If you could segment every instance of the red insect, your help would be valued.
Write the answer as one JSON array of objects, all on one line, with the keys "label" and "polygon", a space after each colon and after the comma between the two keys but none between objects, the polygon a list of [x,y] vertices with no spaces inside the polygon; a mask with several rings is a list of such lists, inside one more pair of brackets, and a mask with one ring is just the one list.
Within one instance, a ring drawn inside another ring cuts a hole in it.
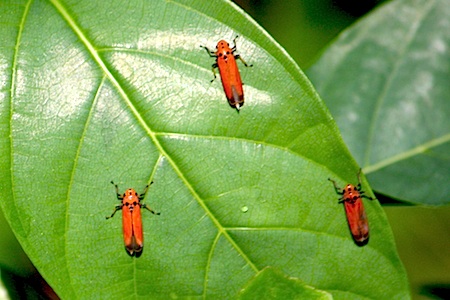
[{"label": "red insect", "polygon": [[159,215],[161,213],[156,213],[144,204],[139,203],[144,197],[150,185],[146,185],[144,192],[140,195],[132,188],[126,190],[123,195],[119,194],[118,187],[112,180],[111,182],[115,187],[118,200],[122,202],[121,204],[116,206],[111,216],[105,218],[107,219],[112,218],[118,210],[122,210],[123,235],[124,239],[125,247],[130,256],[140,257],[143,247],[143,229],[141,215],[141,208],[145,208],[155,215]]},{"label": "red insect", "polygon": [[363,194],[365,193],[361,189],[361,182],[360,178],[361,168],[357,174],[359,184],[355,187],[353,184],[348,184],[342,189],[337,186],[335,181],[329,178],[327,179],[334,184],[335,191],[342,196],[339,200],[339,203],[344,203],[348,224],[354,240],[357,245],[362,246],[368,243],[369,235],[369,229],[368,222],[364,208],[362,198],[366,198],[371,200],[375,200],[374,199]]},{"label": "red insect", "polygon": [[240,59],[246,67],[252,67],[252,65],[248,65],[238,54],[234,54],[236,50],[236,40],[238,36],[237,35],[233,41],[234,45],[231,49],[229,45],[224,39],[219,41],[216,47],[216,51],[210,51],[207,47],[203,46],[209,55],[216,58],[216,62],[212,66],[214,78],[211,82],[216,78],[215,68],[218,68],[220,75],[224,91],[231,107],[236,108],[238,112],[244,104],[244,96],[242,82],[237,64],[235,59]]}]

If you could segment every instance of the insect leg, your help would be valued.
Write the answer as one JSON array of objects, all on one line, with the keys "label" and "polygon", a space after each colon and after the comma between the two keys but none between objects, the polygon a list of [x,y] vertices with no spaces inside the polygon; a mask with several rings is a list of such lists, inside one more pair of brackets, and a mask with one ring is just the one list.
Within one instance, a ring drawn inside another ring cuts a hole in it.
[{"label": "insect leg", "polygon": [[212,66],[212,70],[214,77],[210,82],[212,82],[217,78],[215,69],[218,67],[217,63],[214,63]]},{"label": "insect leg", "polygon": [[364,193],[360,193],[360,197],[363,198],[365,198],[371,200],[375,200],[375,198],[373,198],[363,194]]},{"label": "insect leg", "polygon": [[347,199],[343,197],[342,197],[338,199],[338,203],[345,203],[343,202],[347,201]]},{"label": "insect leg", "polygon": [[249,65],[245,62],[239,54],[235,54],[237,55],[234,55],[235,59],[239,59],[244,65],[246,67],[253,67],[253,64]]},{"label": "insect leg", "polygon": [[[243,60],[239,54],[238,54],[234,55],[235,60],[236,59],[239,59],[244,65],[246,67],[251,67],[254,65],[249,65]],[[238,34],[233,40],[234,46],[230,49],[232,49],[232,53],[233,53],[237,50],[236,45],[236,39],[238,38]]]},{"label": "insect leg", "polygon": [[360,179],[361,171],[362,169],[360,168],[357,175],[358,179],[358,183],[357,188],[358,191],[361,191],[361,177]]},{"label": "insect leg", "polygon": [[153,214],[157,215],[161,215],[160,214],[159,212],[156,212],[149,208],[146,204],[142,204],[141,207],[142,208],[144,208],[148,210]]},{"label": "insect leg", "polygon": [[111,183],[112,184],[115,186],[116,193],[118,200],[122,201],[123,199],[123,195],[119,194],[118,187],[117,183],[116,185],[112,180]]},{"label": "insect leg", "polygon": [[365,198],[371,200],[375,200],[375,198],[370,197],[366,195],[364,191],[361,191],[361,181],[360,177],[361,171],[361,167],[358,172],[358,182],[357,189],[360,193],[361,198]]},{"label": "insect leg", "polygon": [[200,45],[200,47],[205,49],[210,57],[217,57],[214,51],[211,51],[205,46]]},{"label": "insect leg", "polygon": [[[337,194],[343,195],[344,193],[343,189],[341,189],[338,187],[337,186],[336,182],[333,180],[329,178],[327,179],[332,182],[334,186],[335,190]],[[342,199],[341,197],[340,201]]]},{"label": "insect leg", "polygon": [[237,34],[236,36],[233,40],[234,46],[231,48],[232,52],[236,51],[237,47],[236,49],[236,40],[239,36]]},{"label": "insect leg", "polygon": [[138,196],[139,200],[142,200],[145,196],[146,192],[147,193],[149,186],[153,184],[153,181],[151,181],[150,184],[146,185],[145,189],[144,189],[143,193]]},{"label": "insect leg", "polygon": [[109,216],[106,216],[106,219],[112,218],[115,214],[117,211],[122,209],[123,204],[122,204],[115,206],[115,209],[111,215],[112,216],[107,217]]}]

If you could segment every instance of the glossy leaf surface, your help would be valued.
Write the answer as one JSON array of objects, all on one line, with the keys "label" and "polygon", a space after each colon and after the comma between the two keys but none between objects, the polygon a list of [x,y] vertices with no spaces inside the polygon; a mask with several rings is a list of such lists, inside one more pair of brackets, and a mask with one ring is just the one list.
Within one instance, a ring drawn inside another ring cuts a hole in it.
[{"label": "glossy leaf surface", "polygon": [[314,289],[306,285],[299,279],[290,277],[276,269],[268,267],[260,271],[253,279],[249,281],[249,285],[244,288],[240,293],[239,300],[256,299],[312,299],[329,300],[333,299],[331,295],[323,291]]},{"label": "glossy leaf surface", "polygon": [[[348,230],[343,207],[327,177],[332,177],[342,185],[347,181],[355,182],[358,167],[349,154],[330,115],[304,75],[280,47],[260,27],[229,2],[153,1],[138,3],[123,1],[59,1],[53,0],[3,5],[1,23],[0,147],[5,159],[1,161],[0,193],[2,208],[17,237],[35,265],[62,298],[151,298],[186,297],[215,299],[235,297],[253,276],[265,267],[271,265],[317,289],[327,291],[337,299],[346,297],[391,298],[408,296],[405,273],[396,253],[392,235],[384,213],[377,202],[367,203],[366,208],[371,228],[371,242],[362,248],[355,245]],[[247,102],[239,114],[229,106],[219,82],[210,83],[212,60],[199,45],[213,47],[220,38],[230,39],[239,33],[238,52],[255,67],[241,70]],[[111,180],[119,184],[120,189],[135,188],[139,194],[150,181],[154,181],[143,202],[162,214],[158,217],[143,211],[145,246],[139,259],[128,257],[123,246],[120,215],[106,221],[117,201]],[[364,188],[371,194],[364,180]]]}]

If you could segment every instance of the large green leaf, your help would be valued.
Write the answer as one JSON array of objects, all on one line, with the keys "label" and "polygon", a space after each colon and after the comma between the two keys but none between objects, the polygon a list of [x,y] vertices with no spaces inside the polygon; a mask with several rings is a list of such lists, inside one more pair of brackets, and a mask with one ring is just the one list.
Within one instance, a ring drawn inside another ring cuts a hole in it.
[{"label": "large green leaf", "polygon": [[308,75],[327,104],[336,120],[351,151],[367,173],[374,189],[384,194],[411,202],[436,205],[450,203],[450,104],[450,6],[448,0],[400,0],[390,2],[342,34],[313,67],[308,71]]},{"label": "large green leaf", "polygon": [[[218,299],[235,297],[251,278],[266,266],[274,266],[312,288],[325,291],[337,298],[408,298],[406,276],[395,249],[392,234],[383,211],[376,201],[365,203],[371,228],[371,241],[363,248],[355,245],[348,230],[343,207],[327,177],[331,177],[343,185],[347,182],[356,183],[357,166],[347,150],[330,115],[306,78],[284,51],[257,25],[232,4],[220,1],[150,1],[142,3],[123,1],[39,1],[4,4],[1,10],[1,88],[0,128],[1,132],[0,192],[2,208],[18,239],[33,262],[62,298],[151,298],[185,297]],[[239,53],[255,67],[241,70],[245,83],[246,103],[239,114],[228,105],[219,82],[210,83],[212,59],[200,48],[200,44],[212,47],[221,37],[230,40],[237,34]],[[131,186],[141,193],[147,183],[154,181],[144,201],[162,215],[155,216],[145,211],[143,217],[146,241],[141,258],[128,257],[123,246],[120,214],[106,221],[117,202],[111,180],[118,182],[121,191]],[[362,186],[371,194],[365,179]]]}]

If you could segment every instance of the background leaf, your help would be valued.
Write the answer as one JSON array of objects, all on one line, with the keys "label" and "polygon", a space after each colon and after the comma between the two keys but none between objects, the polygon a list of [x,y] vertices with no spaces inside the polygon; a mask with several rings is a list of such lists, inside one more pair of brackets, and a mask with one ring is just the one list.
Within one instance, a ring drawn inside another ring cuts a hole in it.
[{"label": "background leaf", "polygon": [[375,190],[383,194],[410,202],[434,205],[449,204],[450,185],[448,184],[450,177],[450,108],[448,101],[450,94],[450,21],[450,7],[447,1],[403,0],[390,2],[342,34],[313,67],[308,70],[308,74],[321,96],[325,99],[343,134],[344,139],[357,160],[364,168]]},{"label": "background leaf", "polygon": [[[186,297],[231,298],[260,270],[271,265],[315,288],[329,292],[336,298],[389,298],[408,297],[405,273],[396,253],[391,232],[384,213],[376,201],[365,203],[371,228],[371,240],[366,247],[356,247],[348,231],[344,210],[327,178],[331,177],[343,185],[347,182],[355,183],[358,167],[349,154],[330,115],[303,74],[282,49],[245,15],[227,2],[154,1],[138,4],[125,2],[59,1],[9,3],[3,11],[16,16],[1,26],[6,33],[1,47],[1,102],[0,121],[2,158],[0,187],[2,208],[17,237],[34,264],[62,298]],[[122,190],[133,186],[139,193],[150,180],[155,181],[145,200],[161,216],[143,215],[146,243],[143,254],[138,260],[128,257],[123,248],[120,216],[105,221],[116,203],[111,180],[116,181]],[[210,83],[212,61],[198,45],[213,46],[221,37],[230,40],[239,33],[238,50],[254,68],[241,70],[245,82],[246,104],[239,114],[228,106],[219,82]],[[364,179],[364,189],[371,193]]]}]

